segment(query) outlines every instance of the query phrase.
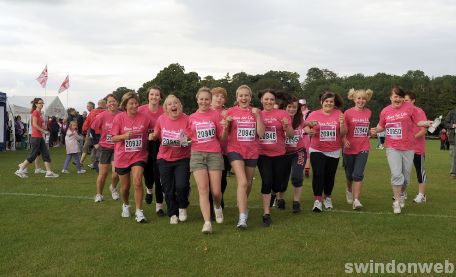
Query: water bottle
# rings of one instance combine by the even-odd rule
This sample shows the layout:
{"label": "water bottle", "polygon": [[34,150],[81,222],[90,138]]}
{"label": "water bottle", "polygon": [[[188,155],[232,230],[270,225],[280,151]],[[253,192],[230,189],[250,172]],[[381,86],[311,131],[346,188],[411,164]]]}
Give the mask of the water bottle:
{"label": "water bottle", "polygon": [[442,115],[441,115],[435,119],[432,124],[428,129],[429,132],[432,133],[433,133],[440,124],[442,119]]}

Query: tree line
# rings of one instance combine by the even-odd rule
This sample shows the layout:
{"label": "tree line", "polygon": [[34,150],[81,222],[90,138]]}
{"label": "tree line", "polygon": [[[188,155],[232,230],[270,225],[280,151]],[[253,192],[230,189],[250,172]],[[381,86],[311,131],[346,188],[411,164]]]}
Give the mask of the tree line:
{"label": "tree line", "polygon": [[[350,88],[361,89],[372,89],[375,93],[367,106],[373,111],[372,122],[376,124],[381,109],[389,104],[389,91],[393,85],[399,85],[405,90],[412,90],[417,96],[417,103],[425,112],[430,120],[440,115],[444,116],[456,105],[456,76],[450,75],[435,77],[429,77],[421,70],[410,70],[401,76],[384,73],[378,73],[372,76],[366,76],[362,74],[357,74],[349,76],[340,76],[328,69],[312,68],[308,70],[304,81],[300,82],[298,73],[286,71],[269,71],[263,74],[250,75],[244,72],[237,73],[231,76],[228,72],[222,79],[216,79],[212,76],[200,77],[197,72],[185,72],[185,67],[175,62],[164,68],[151,80],[144,83],[137,91],[142,103],[147,103],[147,88],[151,86],[159,86],[165,94],[174,94],[182,100],[185,113],[193,113],[197,108],[195,97],[196,91],[201,87],[224,87],[228,93],[227,106],[231,106],[235,100],[235,91],[240,85],[245,84],[251,87],[254,93],[268,88],[286,92],[299,98],[306,98],[310,110],[320,108],[319,94],[327,90],[339,93],[344,99],[344,110],[355,105],[345,97]],[[120,87],[112,93],[120,100],[124,93],[132,90],[125,87]],[[259,100],[255,94],[252,101],[253,105],[259,106]]]}

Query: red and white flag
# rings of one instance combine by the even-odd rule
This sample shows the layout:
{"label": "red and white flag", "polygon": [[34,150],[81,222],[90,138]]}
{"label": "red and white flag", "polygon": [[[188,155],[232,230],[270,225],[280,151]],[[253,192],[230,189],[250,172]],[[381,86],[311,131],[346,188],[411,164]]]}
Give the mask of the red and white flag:
{"label": "red and white flag", "polygon": [[40,74],[36,80],[40,83],[40,85],[44,88],[46,87],[47,79],[48,79],[48,75],[47,64],[44,69],[41,74]]}
{"label": "red and white flag", "polygon": [[61,85],[58,91],[58,93],[60,93],[68,89],[70,85],[69,82],[69,75],[67,75],[65,79]]}

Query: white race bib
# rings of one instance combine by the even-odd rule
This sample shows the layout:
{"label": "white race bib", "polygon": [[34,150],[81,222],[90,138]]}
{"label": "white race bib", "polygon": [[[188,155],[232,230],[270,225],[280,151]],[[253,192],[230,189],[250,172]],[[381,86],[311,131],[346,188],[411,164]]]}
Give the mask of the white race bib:
{"label": "white race bib", "polygon": [[134,135],[132,138],[125,140],[125,152],[137,152],[142,150],[142,135]]}
{"label": "white race bib", "polygon": [[276,127],[274,126],[269,126],[265,127],[265,130],[263,138],[260,138],[260,143],[263,144],[273,144],[277,143],[277,136]]}
{"label": "white race bib", "polygon": [[196,124],[196,133],[197,141],[201,143],[202,142],[206,142],[211,141],[215,138],[216,130],[214,123],[210,122],[212,123],[204,123]]}
{"label": "white race bib", "polygon": [[385,127],[386,131],[386,136],[391,139],[394,140],[401,140],[402,138],[402,129],[401,122],[393,122],[391,123],[386,123]]}
{"label": "white race bib", "polygon": [[336,141],[336,125],[320,125],[320,141]]}
{"label": "white race bib", "polygon": [[166,130],[162,132],[162,144],[163,146],[174,147],[181,147],[180,142],[180,134],[179,132],[167,131]]}
{"label": "white race bib", "polygon": [[355,126],[354,130],[353,137],[367,137],[368,135],[368,131],[369,123],[363,123],[359,122],[361,123],[356,123]]}
{"label": "white race bib", "polygon": [[237,140],[240,141],[253,141],[255,140],[256,132],[256,122],[238,122],[237,125]]}

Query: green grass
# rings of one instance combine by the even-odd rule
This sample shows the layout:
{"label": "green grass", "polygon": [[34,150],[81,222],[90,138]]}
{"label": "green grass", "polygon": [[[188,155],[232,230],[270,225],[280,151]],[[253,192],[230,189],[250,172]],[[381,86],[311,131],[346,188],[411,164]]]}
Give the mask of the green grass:
{"label": "green grass", "polygon": [[[19,162],[26,157],[27,151],[6,152],[0,153],[0,275],[15,276],[45,275],[72,276],[128,276],[191,275],[195,276],[238,275],[343,275],[346,262],[392,262],[443,262],[447,260],[456,264],[456,242],[454,238],[456,223],[455,180],[448,176],[449,164],[448,151],[439,151],[438,141],[428,141],[426,167],[428,178],[428,203],[418,205],[411,202],[417,191],[416,177],[413,169],[409,198],[401,215],[392,215],[389,173],[384,150],[372,150],[369,157],[362,196],[363,212],[353,212],[350,205],[345,203],[345,180],[340,162],[333,197],[335,211],[315,214],[310,211],[313,203],[310,178],[304,180],[303,212],[297,215],[291,213],[291,193],[287,192],[287,210],[272,210],[273,225],[269,228],[261,227],[260,188],[258,173],[250,199],[249,230],[239,232],[235,227],[238,217],[235,198],[236,183],[234,177],[230,177],[226,197],[225,221],[222,225],[215,224],[213,235],[201,235],[202,221],[198,204],[197,189],[192,180],[191,203],[188,222],[170,226],[168,218],[158,218],[155,214],[155,205],[144,205],[145,214],[150,223],[142,225],[133,220],[120,218],[121,202],[111,200],[105,188],[106,200],[100,204],[93,203],[96,173],[92,171],[84,175],[77,175],[74,167],[70,167],[71,174],[48,180],[42,175],[29,174],[29,179],[20,179],[13,174]],[[64,149],[52,147],[53,168],[59,173],[63,165]]]}

